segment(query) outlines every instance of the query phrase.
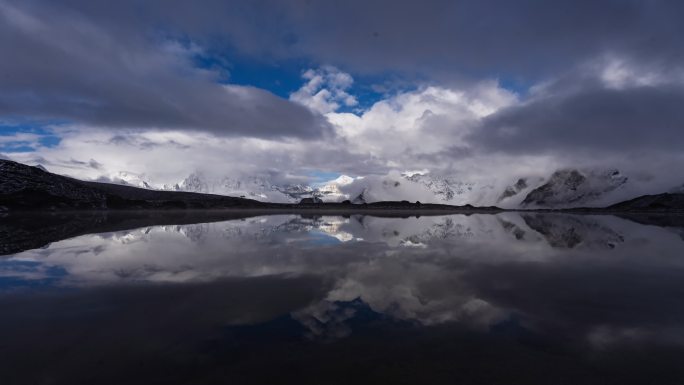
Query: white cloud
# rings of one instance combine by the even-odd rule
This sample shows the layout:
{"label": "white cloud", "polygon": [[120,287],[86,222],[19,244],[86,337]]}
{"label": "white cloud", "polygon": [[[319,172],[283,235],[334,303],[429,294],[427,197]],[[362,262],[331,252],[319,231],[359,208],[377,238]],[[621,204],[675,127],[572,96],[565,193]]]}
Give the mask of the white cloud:
{"label": "white cloud", "polygon": [[8,135],[0,135],[0,145],[38,145],[40,140],[44,136],[40,135],[31,133],[15,133]]}
{"label": "white cloud", "polygon": [[327,113],[327,117],[335,126],[338,134],[352,144],[355,150],[385,159],[388,166],[393,165],[411,167],[415,159],[408,162],[402,161],[401,157],[408,157],[438,153],[455,146],[466,146],[462,139],[472,128],[477,120],[518,101],[516,95],[502,88],[496,82],[488,81],[465,90],[457,90],[434,86],[426,86],[414,91],[404,92],[379,101],[368,110],[358,115],[350,113]]}
{"label": "white cloud", "polygon": [[353,78],[348,74],[343,72],[332,66],[325,66],[318,69],[310,69],[304,72],[302,78],[307,81],[301,88],[290,95],[290,100],[301,104],[309,108],[314,111],[325,114],[339,110],[342,107],[355,107],[358,103],[357,99],[352,95],[347,92],[351,87],[353,83]]}

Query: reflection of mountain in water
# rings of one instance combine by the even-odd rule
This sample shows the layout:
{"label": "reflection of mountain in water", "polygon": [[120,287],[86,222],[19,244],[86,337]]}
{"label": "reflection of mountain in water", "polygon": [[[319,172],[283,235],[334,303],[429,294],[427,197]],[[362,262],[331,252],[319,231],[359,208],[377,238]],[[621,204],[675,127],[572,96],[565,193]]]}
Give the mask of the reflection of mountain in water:
{"label": "reflection of mountain in water", "polygon": [[505,230],[509,232],[518,240],[523,240],[527,232],[514,223],[508,221],[504,219],[500,218],[499,220],[501,224],[501,225]]}
{"label": "reflection of mountain in water", "polygon": [[[620,232],[612,229],[613,223],[610,216],[575,215],[543,213],[504,213],[496,215],[470,215],[428,216],[404,218],[386,218],[358,215],[348,217],[317,215],[306,216],[292,215],[280,215],[245,217],[213,224],[200,222],[204,219],[209,220],[230,219],[230,214],[208,213],[197,216],[185,214],[156,214],[117,215],[95,214],[12,216],[0,223],[0,256],[43,246],[52,242],[92,232],[98,233],[117,232],[110,235],[120,243],[128,243],[149,238],[152,231],[179,233],[192,242],[199,243],[210,237],[216,236],[227,239],[267,240],[274,234],[285,237],[330,239],[334,242],[362,241],[371,242],[381,242],[393,247],[406,246],[424,246],[432,242],[443,241],[468,240],[472,242],[505,242],[510,238],[523,242],[545,242],[555,248],[612,248],[625,240]],[[635,222],[671,228],[680,235],[684,234],[682,220],[665,216],[635,216],[627,218]],[[166,222],[165,226],[152,226],[156,221]],[[136,230],[121,231],[132,228]]]}
{"label": "reflection of mountain in water", "polygon": [[432,224],[416,234],[408,236],[404,239],[404,245],[423,245],[434,240],[443,240],[453,238],[470,238],[476,236],[472,229],[468,225],[461,223],[456,223],[451,217],[447,217],[440,221]]}
{"label": "reflection of mountain in water", "polygon": [[[8,258],[5,265],[0,264],[0,274],[20,283],[43,282],[69,288],[132,286],[143,292],[149,290],[139,283],[155,283],[154,287],[169,286],[169,290],[177,290],[176,285],[202,285],[227,279],[248,281],[269,276],[277,282],[311,276],[315,284],[304,284],[300,290],[318,290],[291,308],[267,312],[275,316],[258,318],[264,322],[287,318],[310,340],[328,342],[354,337],[358,330],[374,322],[403,322],[422,326],[454,323],[485,331],[510,324],[512,311],[521,317],[563,326],[568,316],[563,304],[578,303],[590,293],[600,293],[606,308],[615,309],[617,301],[630,301],[622,295],[633,281],[652,286],[654,294],[661,294],[678,287],[676,271],[683,272],[680,260],[681,242],[669,232],[612,217],[531,213],[506,213],[498,215],[460,215],[412,218],[298,216],[286,215],[250,218],[216,223],[143,227],[138,230],[83,236]],[[615,330],[632,327],[621,322],[631,319],[634,303],[623,303],[613,319]],[[580,336],[593,332],[596,325],[603,325],[608,315],[601,314],[572,332]],[[313,236],[327,235],[339,239],[346,234],[356,242],[306,242]],[[246,300],[247,306],[259,307],[264,295],[257,290]],[[198,291],[188,301],[211,294],[223,299],[225,286],[213,292]],[[655,282],[651,278],[661,270],[676,273]],[[539,302],[556,314],[537,314]],[[644,262],[641,258],[645,250],[656,256]],[[237,313],[235,323],[248,322],[241,318],[247,311]],[[630,242],[630,247],[612,248],[623,242]],[[17,262],[32,261],[31,269]],[[223,315],[223,304],[213,307]],[[640,298],[636,288],[630,298]],[[283,298],[291,298],[293,294],[284,292]],[[588,304],[585,314],[595,310]],[[547,244],[560,250],[549,250]],[[284,302],[275,299],[274,306]]]}
{"label": "reflection of mountain in water", "polygon": [[574,248],[579,246],[593,248],[605,248],[612,249],[618,244],[624,242],[624,237],[610,228],[603,225],[591,217],[585,216],[560,215],[554,214],[523,214],[522,216],[526,224],[532,229],[543,235],[544,237],[552,247],[563,248]]}
{"label": "reflection of mountain in water", "polygon": [[291,317],[302,325],[307,330],[303,333],[307,339],[329,342],[350,336],[352,330],[374,321],[382,321],[387,322],[391,319],[382,314],[375,311],[366,303],[360,297],[350,301],[332,301],[324,300],[304,308],[291,313]]}
{"label": "reflection of mountain in water", "polygon": [[114,232],[119,232],[139,228],[160,225],[193,224],[232,220],[252,217],[256,214],[229,211],[215,210],[213,211],[147,211],[125,212],[65,212],[44,214],[30,213],[11,214],[4,216],[0,222],[0,255],[7,255],[45,246],[53,242],[87,234]]}

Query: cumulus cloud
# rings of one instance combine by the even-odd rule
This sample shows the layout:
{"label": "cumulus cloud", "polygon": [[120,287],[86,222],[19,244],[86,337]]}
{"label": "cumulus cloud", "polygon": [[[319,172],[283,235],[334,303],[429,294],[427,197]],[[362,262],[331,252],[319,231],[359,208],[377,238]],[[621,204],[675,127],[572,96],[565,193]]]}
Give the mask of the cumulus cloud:
{"label": "cumulus cloud", "polygon": [[452,89],[435,86],[427,86],[414,91],[403,92],[379,101],[360,114],[346,113],[331,113],[326,115],[335,126],[338,135],[348,141],[355,150],[385,160],[386,167],[427,167],[434,168],[434,158],[449,152],[454,148],[465,148],[464,136],[469,133],[475,122],[501,108],[516,102],[516,95],[502,88],[495,82],[484,82],[468,89]]}
{"label": "cumulus cloud", "polygon": [[347,73],[340,71],[336,67],[326,66],[319,69],[310,69],[304,72],[302,78],[307,82],[299,89],[290,95],[290,100],[297,102],[313,110],[324,114],[336,111],[343,107],[352,107],[358,104],[357,99],[346,91],[353,85],[353,78]]}

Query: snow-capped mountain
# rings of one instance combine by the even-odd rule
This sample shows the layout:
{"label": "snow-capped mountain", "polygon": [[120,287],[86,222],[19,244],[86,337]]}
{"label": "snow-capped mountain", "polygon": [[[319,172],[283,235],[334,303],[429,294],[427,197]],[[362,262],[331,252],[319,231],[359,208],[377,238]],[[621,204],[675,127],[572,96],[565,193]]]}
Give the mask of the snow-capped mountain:
{"label": "snow-capped mountain", "polygon": [[498,199],[498,202],[501,202],[509,198],[513,197],[517,195],[529,187],[527,178],[520,178],[516,183],[505,188],[501,195]]}
{"label": "snow-capped mountain", "polygon": [[235,196],[242,196],[253,199],[265,201],[285,203],[294,203],[306,198],[314,198],[331,202],[348,199],[348,194],[343,193],[339,188],[354,182],[354,178],[344,175],[316,187],[304,184],[274,184],[266,177],[261,176],[235,177],[226,177],[215,179],[206,177],[203,173],[195,172],[174,186],[167,186],[163,188],[178,191],[184,191],[199,192]]}
{"label": "snow-capped mountain", "polygon": [[101,178],[102,181],[107,181],[111,183],[126,185],[143,188],[150,189],[154,188],[152,184],[146,176],[145,174],[141,174],[125,171],[120,171],[106,178]]}
{"label": "snow-capped mountain", "polygon": [[418,183],[423,185],[435,195],[445,201],[450,201],[454,199],[454,197],[471,193],[476,186],[474,182],[467,182],[448,177],[439,177],[428,174],[414,173],[412,175],[406,174],[401,174],[409,181]]}
{"label": "snow-capped mountain", "polygon": [[327,182],[316,189],[316,196],[320,198],[323,202],[337,202],[349,199],[349,194],[342,191],[343,188],[353,183],[356,179],[352,177],[346,175],[342,175],[337,178],[331,181]]}
{"label": "snow-capped mountain", "polygon": [[522,202],[521,206],[544,207],[553,207],[576,206],[594,203],[627,183],[628,178],[615,169],[596,171],[580,171],[576,169],[563,169],[553,173],[547,182],[531,191]]}
{"label": "snow-capped mountain", "polygon": [[378,201],[399,200],[419,201],[423,203],[443,203],[455,205],[498,206],[506,208],[527,207],[568,207],[597,204],[611,204],[611,193],[626,184],[629,179],[617,170],[591,170],[563,169],[555,172],[547,178],[536,176],[518,176],[506,182],[492,179],[463,180],[456,176],[433,174],[427,171],[413,172],[392,172],[381,176],[353,177],[342,175],[328,182],[311,185],[275,183],[266,175],[210,177],[201,172],[194,172],[178,183],[171,185],[155,185],[143,174],[121,172],[102,178],[112,182],[151,189],[208,193],[283,203],[295,203],[305,198],[311,198],[325,202],[337,202],[348,200],[358,204]]}
{"label": "snow-capped mountain", "polygon": [[425,172],[398,173],[394,172],[382,177],[367,177],[363,179],[358,179],[349,185],[342,188],[344,192],[348,192],[353,203],[367,203],[384,200],[402,200],[419,201],[423,203],[444,203],[458,205],[471,204],[475,205],[492,204],[491,195],[496,191],[493,183],[482,181],[465,181],[452,176],[435,175]]}
{"label": "snow-capped mountain", "polygon": [[479,206],[499,205],[506,208],[529,207],[567,207],[597,204],[605,204],[610,201],[611,193],[627,183],[628,178],[615,169],[603,170],[590,170],[564,169],[555,172],[547,178],[536,176],[525,176],[514,179],[507,185],[501,181],[481,179],[472,181],[461,180],[457,177],[436,175],[424,172],[402,173],[392,173],[382,177],[370,177],[350,184],[346,189],[350,194],[352,202],[359,203],[387,200],[401,200],[420,201],[424,203],[444,203],[456,205],[469,204]]}
{"label": "snow-capped mountain", "polygon": [[200,172],[194,172],[180,182],[171,187],[165,186],[168,189],[179,191],[197,192],[242,197],[264,201],[278,202],[282,203],[298,201],[298,197],[307,195],[310,196],[312,192],[308,186],[296,185],[278,186],[271,183],[266,177],[254,176],[239,178],[226,176],[221,178],[211,178]]}

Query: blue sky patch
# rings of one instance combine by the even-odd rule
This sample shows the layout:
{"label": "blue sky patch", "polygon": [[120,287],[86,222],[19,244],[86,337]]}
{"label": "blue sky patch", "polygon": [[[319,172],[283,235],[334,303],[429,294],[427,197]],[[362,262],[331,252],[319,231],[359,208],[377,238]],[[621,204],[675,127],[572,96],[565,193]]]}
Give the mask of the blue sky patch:
{"label": "blue sky patch", "polygon": [[34,151],[39,147],[56,147],[62,139],[52,131],[48,126],[53,126],[60,123],[52,121],[48,122],[28,122],[19,120],[17,121],[0,121],[0,152],[8,153],[17,152],[27,152]]}
{"label": "blue sky patch", "polygon": [[335,172],[330,172],[315,170],[316,171],[309,172],[307,176],[308,176],[312,179],[311,182],[313,184],[319,184],[327,182],[335,179],[342,174]]}
{"label": "blue sky patch", "polygon": [[[248,57],[239,54],[233,50],[224,47],[223,51],[213,51],[199,53],[193,56],[193,63],[198,68],[216,71],[219,75],[218,83],[231,84],[254,87],[266,90],[287,100],[291,94],[303,86],[307,81],[301,77],[306,70],[320,68],[322,64],[300,59],[278,60],[278,61]],[[355,79],[352,86],[347,92],[357,98],[358,105],[350,107],[342,106],[339,112],[346,112],[359,113],[368,109],[375,103],[390,94],[405,90],[416,86],[407,87],[407,83],[399,86],[398,77],[390,74],[382,74],[370,76],[361,76],[357,74],[349,73]],[[343,67],[338,69],[347,72]]]}

